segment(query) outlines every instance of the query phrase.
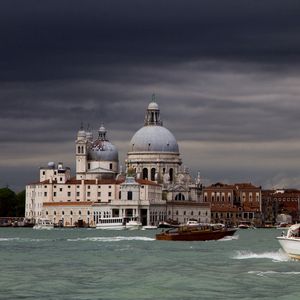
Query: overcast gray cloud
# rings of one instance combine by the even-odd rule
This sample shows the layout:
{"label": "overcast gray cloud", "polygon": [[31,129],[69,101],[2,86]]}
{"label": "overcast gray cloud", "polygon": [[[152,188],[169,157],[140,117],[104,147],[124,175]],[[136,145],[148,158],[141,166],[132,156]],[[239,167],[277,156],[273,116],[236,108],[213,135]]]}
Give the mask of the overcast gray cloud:
{"label": "overcast gray cloud", "polygon": [[152,94],[156,94],[165,126],[173,132],[178,141],[184,163],[195,174],[199,170],[206,183],[218,181],[250,181],[265,187],[284,185],[298,187],[298,159],[300,144],[299,122],[300,94],[299,60],[300,56],[300,6],[297,1],[259,1],[243,0],[219,1],[215,0],[205,1],[65,1],[9,0],[0,3],[0,143],[1,151],[0,174],[0,185],[9,185],[18,190],[22,189],[26,183],[38,180],[38,167],[50,161],[63,161],[74,169],[74,141],[81,122],[96,131],[102,122],[107,126],[109,138],[118,146],[121,162],[125,158],[129,142],[134,133],[143,125],[144,113]]}

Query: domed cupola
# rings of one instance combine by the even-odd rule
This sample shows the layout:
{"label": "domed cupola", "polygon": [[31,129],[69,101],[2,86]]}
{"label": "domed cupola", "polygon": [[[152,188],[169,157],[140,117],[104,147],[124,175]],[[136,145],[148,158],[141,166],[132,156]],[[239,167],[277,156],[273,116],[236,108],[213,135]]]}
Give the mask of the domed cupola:
{"label": "domed cupola", "polygon": [[135,170],[137,178],[147,179],[161,183],[164,180],[172,183],[182,162],[181,161],[178,144],[173,134],[168,129],[163,126],[163,123],[160,118],[160,110],[158,105],[155,100],[154,94],[150,103],[146,111],[144,122],[144,126],[137,131],[133,136],[130,142],[129,150],[127,154],[126,165],[128,169],[131,168]]}
{"label": "domed cupola", "polygon": [[90,142],[94,141],[93,140],[93,134],[88,125],[88,128],[86,132],[86,139]]}
{"label": "domed cupola", "polygon": [[88,153],[88,160],[103,161],[111,161],[118,162],[118,152],[116,147],[111,143],[109,141],[106,136],[107,131],[103,125],[102,124],[98,131],[98,137],[92,144],[90,149]]}
{"label": "domed cupola", "polygon": [[[136,132],[132,138],[130,144],[130,152],[150,151],[159,152],[172,152],[179,153],[179,148],[177,142],[174,136],[167,128],[163,127],[163,123],[160,119],[160,112],[158,104],[156,102],[152,101],[148,106],[145,116],[145,120],[144,125],[141,129]],[[154,97],[151,99],[154,100]]]}
{"label": "domed cupola", "polygon": [[82,124],[77,134],[77,139],[80,140],[84,140],[86,137],[86,132],[83,128],[83,126]]}

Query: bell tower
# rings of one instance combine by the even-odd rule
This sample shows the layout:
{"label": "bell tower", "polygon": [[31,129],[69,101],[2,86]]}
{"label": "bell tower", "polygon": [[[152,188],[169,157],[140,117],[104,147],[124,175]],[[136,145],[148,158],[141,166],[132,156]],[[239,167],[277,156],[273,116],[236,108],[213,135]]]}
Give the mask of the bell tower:
{"label": "bell tower", "polygon": [[81,127],[77,134],[76,145],[76,179],[84,179],[86,175],[87,169],[87,146],[88,142],[87,138],[87,134],[82,125],[81,126]]}

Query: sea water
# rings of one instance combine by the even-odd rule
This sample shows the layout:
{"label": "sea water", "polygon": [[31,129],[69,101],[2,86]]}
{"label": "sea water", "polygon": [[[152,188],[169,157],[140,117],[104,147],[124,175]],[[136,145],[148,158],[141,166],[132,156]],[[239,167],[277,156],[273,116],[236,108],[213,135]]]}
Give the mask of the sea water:
{"label": "sea water", "polygon": [[275,237],[282,233],[279,229],[256,229],[238,230],[233,237],[217,241],[197,242],[155,241],[155,230],[114,231],[91,229],[69,229],[35,230],[28,228],[0,228],[0,299],[119,299],[168,299],[172,300],[205,299],[269,299],[300,300],[300,262],[291,260],[281,249]]}

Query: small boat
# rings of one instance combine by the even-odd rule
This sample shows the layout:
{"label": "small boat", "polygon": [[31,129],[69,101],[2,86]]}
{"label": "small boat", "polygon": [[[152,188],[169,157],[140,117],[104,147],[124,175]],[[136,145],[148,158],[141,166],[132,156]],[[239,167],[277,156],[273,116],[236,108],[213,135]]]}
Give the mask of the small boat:
{"label": "small boat", "polygon": [[289,257],[300,260],[300,224],[293,224],[289,229],[286,235],[284,235],[284,231],[281,237],[276,237],[280,244],[283,249],[289,256]]}
{"label": "small boat", "polygon": [[237,229],[231,228],[227,228],[222,224],[201,224],[198,226],[181,226],[177,228],[171,229],[158,234],[156,234],[156,240],[162,240],[185,241],[198,241],[217,240],[221,239],[227,236],[233,236]]}
{"label": "small boat", "polygon": [[180,226],[179,223],[175,222],[171,222],[161,221],[163,222],[159,222],[158,227],[159,228],[178,228]]}
{"label": "small boat", "polygon": [[143,228],[142,227],[142,223],[137,220],[138,219],[134,220],[134,219],[132,220],[128,220],[130,221],[126,222],[125,227],[125,229],[134,230]]}
{"label": "small boat", "polygon": [[43,218],[39,218],[41,219],[38,219],[36,224],[33,227],[33,229],[53,229],[54,227],[54,225],[52,221],[48,219]]}
{"label": "small boat", "polygon": [[275,227],[278,229],[289,229],[291,225],[292,224],[290,224],[286,222],[282,222]]}
{"label": "small boat", "polygon": [[119,230],[121,230],[125,229],[125,227],[126,221],[124,217],[112,217],[110,218],[100,218],[97,224],[96,223],[96,228],[99,229]]}
{"label": "small boat", "polygon": [[158,227],[154,225],[145,225],[147,226],[143,226],[142,229],[143,230],[156,230]]}
{"label": "small boat", "polygon": [[199,226],[200,224],[200,223],[194,220],[188,220],[186,224],[186,226]]}
{"label": "small boat", "polygon": [[249,222],[245,221],[246,222],[240,222],[240,224],[238,226],[239,229],[251,229],[249,228],[253,229],[256,229],[254,225]]}
{"label": "small boat", "polygon": [[113,217],[109,218],[100,218],[96,226],[97,229],[119,230],[129,229],[130,230],[138,229],[142,228],[142,223],[141,223],[136,219],[138,218],[118,217]]}

